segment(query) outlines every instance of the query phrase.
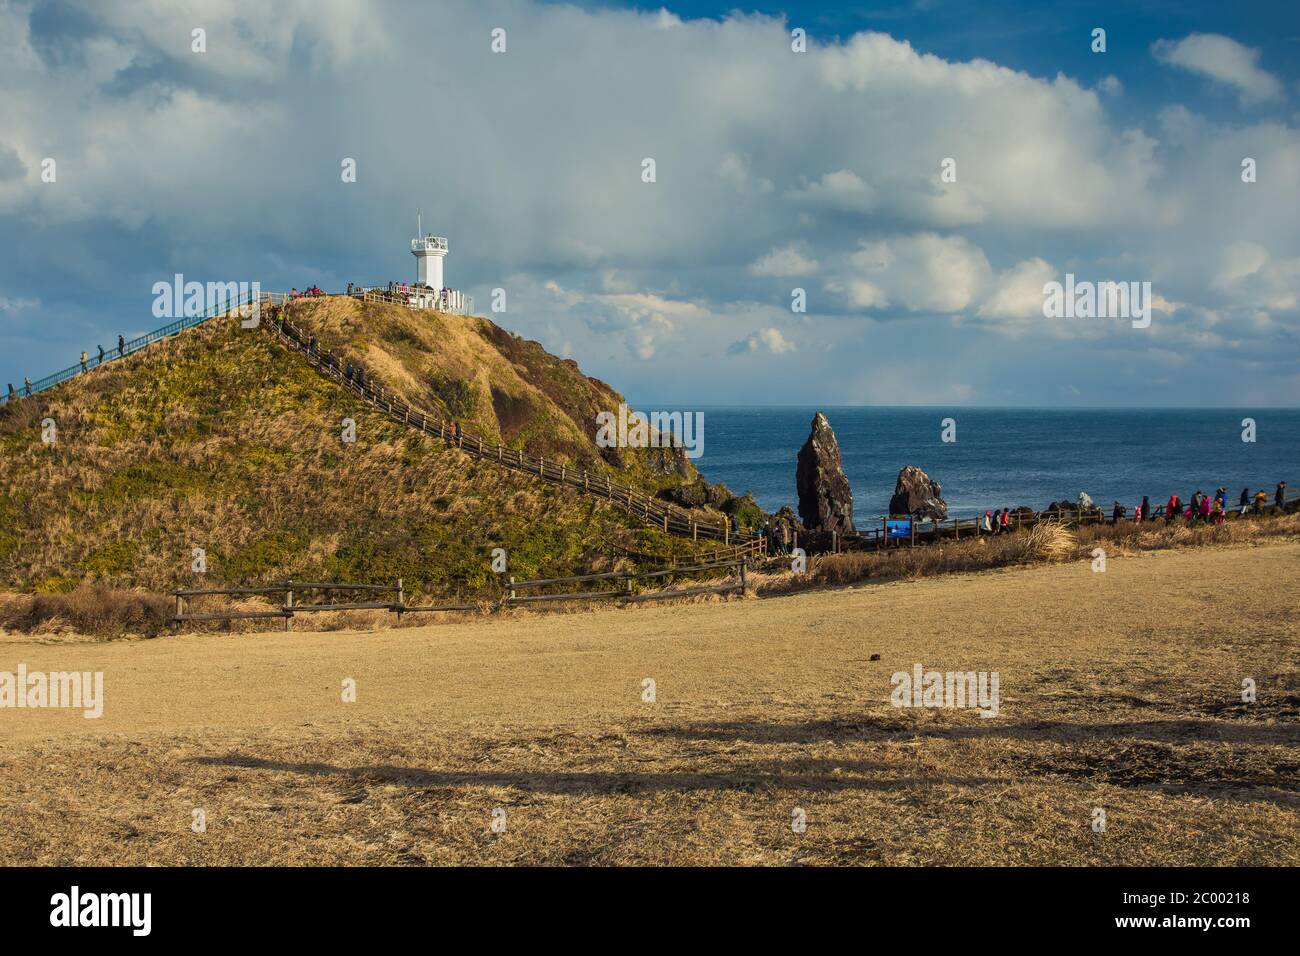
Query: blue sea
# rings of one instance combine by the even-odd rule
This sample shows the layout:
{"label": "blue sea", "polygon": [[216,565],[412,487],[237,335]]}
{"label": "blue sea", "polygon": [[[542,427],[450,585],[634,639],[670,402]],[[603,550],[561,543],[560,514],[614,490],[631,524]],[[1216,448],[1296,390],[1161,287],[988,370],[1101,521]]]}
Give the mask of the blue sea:
{"label": "blue sea", "polygon": [[[836,434],[854,496],[854,514],[864,520],[885,513],[900,467],[918,465],[939,482],[951,515],[969,515],[995,507],[1043,507],[1053,500],[1074,499],[1084,490],[1107,511],[1117,499],[1131,509],[1147,494],[1155,507],[1175,491],[1185,500],[1197,489],[1210,493],[1223,484],[1234,503],[1243,487],[1272,493],[1277,480],[1286,480],[1290,491],[1300,488],[1300,409],[1031,409],[896,407],[702,407],[688,409],[704,413],[704,455],[694,462],[708,481],[725,483],[735,494],[751,490],[765,511],[789,504],[797,510],[796,455],[808,436],[815,411],[825,412]],[[941,442],[942,419],[956,420],[956,442]],[[1256,442],[1242,442],[1242,419],[1255,419]],[[677,407],[643,403],[637,409],[671,411]]]}

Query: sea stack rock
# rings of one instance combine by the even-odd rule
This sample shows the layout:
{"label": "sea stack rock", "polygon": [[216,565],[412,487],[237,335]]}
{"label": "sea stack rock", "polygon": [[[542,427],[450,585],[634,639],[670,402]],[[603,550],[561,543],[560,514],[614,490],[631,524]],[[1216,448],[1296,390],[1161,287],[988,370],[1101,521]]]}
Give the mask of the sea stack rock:
{"label": "sea stack rock", "polygon": [[941,486],[921,469],[914,466],[905,466],[899,472],[894,493],[890,501],[889,510],[890,515],[906,515],[923,518],[940,519],[946,518],[947,510],[946,502],[941,498]]}
{"label": "sea stack rock", "polygon": [[825,415],[818,411],[812,422],[810,435],[798,454],[796,478],[799,514],[807,530],[855,534],[852,516],[852,491],[843,470],[840,450],[834,433]]}

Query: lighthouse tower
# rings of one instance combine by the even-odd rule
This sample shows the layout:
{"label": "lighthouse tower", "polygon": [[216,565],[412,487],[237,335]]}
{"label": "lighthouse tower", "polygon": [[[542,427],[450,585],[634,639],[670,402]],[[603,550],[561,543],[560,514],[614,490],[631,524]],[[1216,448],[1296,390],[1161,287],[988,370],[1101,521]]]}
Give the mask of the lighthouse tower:
{"label": "lighthouse tower", "polygon": [[448,253],[448,243],[446,238],[432,235],[424,235],[422,231],[422,223],[417,215],[417,237],[411,243],[411,250],[417,261],[417,284],[429,287],[438,293],[444,288],[443,269],[443,259]]}

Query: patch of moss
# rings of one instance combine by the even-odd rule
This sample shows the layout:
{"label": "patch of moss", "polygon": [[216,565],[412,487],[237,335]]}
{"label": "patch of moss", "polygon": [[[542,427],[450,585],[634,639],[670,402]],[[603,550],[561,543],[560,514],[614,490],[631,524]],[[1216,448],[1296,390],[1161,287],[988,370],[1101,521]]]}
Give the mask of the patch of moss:
{"label": "patch of moss", "polygon": [[108,544],[98,549],[82,563],[86,571],[100,577],[128,576],[133,572],[139,548],[137,543],[122,541]]}
{"label": "patch of moss", "polygon": [[77,580],[63,576],[51,576],[36,582],[32,589],[37,593],[63,593],[75,590],[79,584]]}

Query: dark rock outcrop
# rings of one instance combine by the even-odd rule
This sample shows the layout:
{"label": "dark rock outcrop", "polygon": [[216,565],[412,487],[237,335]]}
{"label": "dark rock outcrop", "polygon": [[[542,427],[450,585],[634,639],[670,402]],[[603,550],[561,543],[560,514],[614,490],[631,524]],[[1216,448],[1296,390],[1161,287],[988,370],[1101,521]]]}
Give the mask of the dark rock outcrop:
{"label": "dark rock outcrop", "polygon": [[798,453],[796,477],[799,513],[806,528],[810,530],[850,534],[855,533],[852,514],[853,506],[851,488],[843,470],[840,451],[836,437],[825,415],[819,411],[812,420],[810,436]]}
{"label": "dark rock outcrop", "polygon": [[801,541],[806,532],[792,508],[784,504],[771,518],[769,524],[771,542],[780,552],[784,553]]}
{"label": "dark rock outcrop", "polygon": [[724,483],[713,484],[697,477],[694,481],[659,491],[658,497],[687,508],[695,508],[710,507],[720,509],[729,501],[735,497]]}
{"label": "dark rock outcrop", "polygon": [[914,466],[905,466],[899,472],[894,493],[890,500],[889,511],[891,515],[908,515],[921,518],[944,519],[947,515],[947,506],[941,495],[941,486],[921,469]]}
{"label": "dark rock outcrop", "polygon": [[1076,501],[1064,500],[1050,502],[1044,511],[1049,512],[1058,512],[1068,516],[1075,517],[1085,514],[1101,514],[1101,508],[1096,505],[1091,497],[1085,492],[1081,492]]}

